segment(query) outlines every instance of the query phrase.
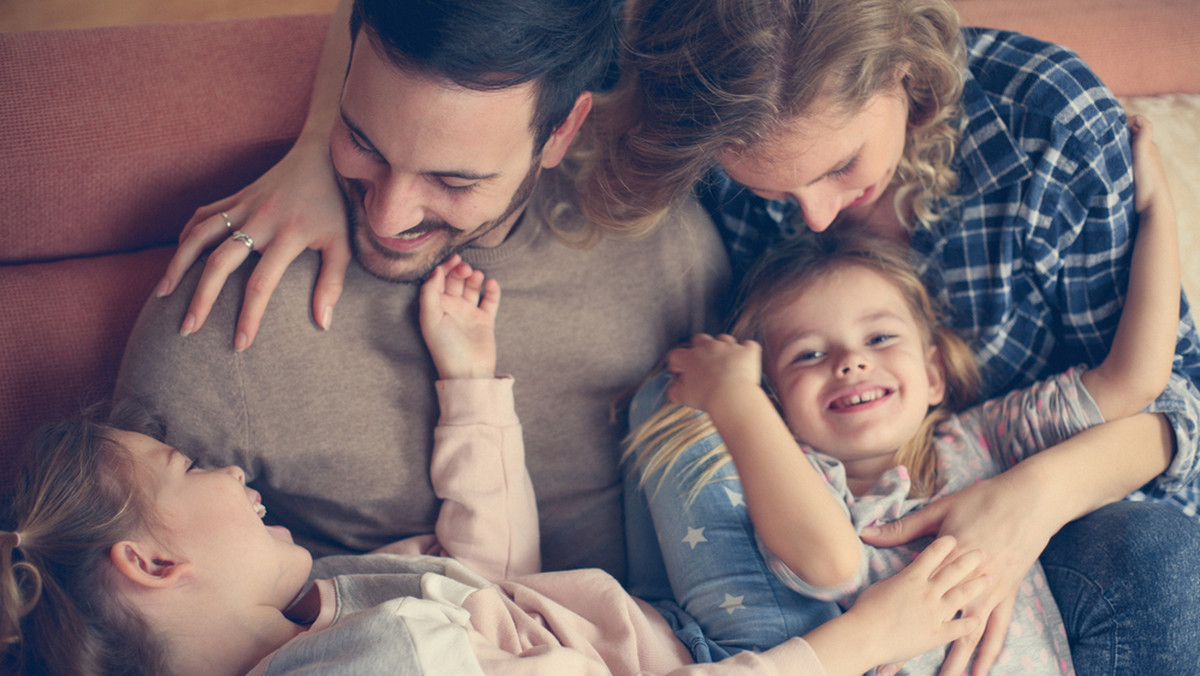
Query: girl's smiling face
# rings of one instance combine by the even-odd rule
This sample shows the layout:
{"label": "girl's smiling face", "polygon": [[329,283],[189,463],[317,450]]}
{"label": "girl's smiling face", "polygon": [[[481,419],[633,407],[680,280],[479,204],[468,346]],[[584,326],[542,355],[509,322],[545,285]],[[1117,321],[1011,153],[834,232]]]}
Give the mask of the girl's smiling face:
{"label": "girl's smiling face", "polygon": [[844,462],[849,477],[872,481],[893,465],[895,452],[916,434],[930,407],[940,403],[944,394],[944,376],[937,348],[930,346],[926,330],[919,326],[899,289],[880,273],[859,265],[843,264],[828,272],[772,311],[763,324],[764,371],[780,403],[784,419],[797,440]]}
{"label": "girl's smiling face", "polygon": [[241,602],[248,605],[268,605],[282,610],[291,603],[307,581],[312,561],[310,553],[292,541],[290,533],[284,527],[264,525],[262,518],[265,513],[258,492],[245,486],[245,473],[235,465],[213,470],[200,468],[177,450],[150,437],[129,432],[114,432],[114,440],[126,448],[135,460],[155,512],[150,522],[154,531],[147,536],[163,554],[163,563],[182,566],[187,575],[232,595],[240,595]]}

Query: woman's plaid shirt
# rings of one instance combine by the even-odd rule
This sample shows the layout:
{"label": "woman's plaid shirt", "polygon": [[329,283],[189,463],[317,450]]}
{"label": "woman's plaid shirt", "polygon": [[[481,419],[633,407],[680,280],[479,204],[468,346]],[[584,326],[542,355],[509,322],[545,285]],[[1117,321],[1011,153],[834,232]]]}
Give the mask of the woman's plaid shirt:
{"label": "woman's plaid shirt", "polygon": [[[1063,48],[1013,33],[964,28],[969,61],[962,103],[966,121],[955,163],[960,183],[936,223],[918,223],[910,244],[920,258],[927,283],[951,309],[949,323],[970,340],[985,373],[986,396],[996,396],[1080,364],[1097,365],[1106,355],[1123,306],[1135,219],[1128,131],[1120,104],[1077,55]],[[1182,302],[1174,369],[1168,388],[1149,409],[1166,413],[1175,431],[1178,452],[1167,473],[1130,497],[1171,503],[1195,518],[1200,500],[1197,445],[1200,414],[1200,344],[1185,298]],[[736,273],[742,273],[757,256],[801,224],[794,201],[766,201],[734,184],[719,169],[698,187],[699,196],[722,230]]]}

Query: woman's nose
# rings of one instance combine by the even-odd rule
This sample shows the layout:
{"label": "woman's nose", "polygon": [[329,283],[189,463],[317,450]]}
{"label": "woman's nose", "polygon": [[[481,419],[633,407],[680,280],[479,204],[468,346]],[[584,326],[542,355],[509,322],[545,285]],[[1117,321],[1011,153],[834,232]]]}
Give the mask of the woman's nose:
{"label": "woman's nose", "polygon": [[806,226],[814,232],[821,232],[828,228],[839,213],[840,205],[835,194],[824,194],[810,193],[802,195],[797,193],[793,195],[796,200],[800,205]]}

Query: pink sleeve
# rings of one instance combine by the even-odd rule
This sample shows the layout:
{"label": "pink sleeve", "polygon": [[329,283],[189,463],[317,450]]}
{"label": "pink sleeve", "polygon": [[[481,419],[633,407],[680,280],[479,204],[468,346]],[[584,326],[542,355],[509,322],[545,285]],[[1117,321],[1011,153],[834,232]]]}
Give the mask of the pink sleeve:
{"label": "pink sleeve", "polygon": [[536,501],[525,462],[521,428],[515,411],[512,378],[445,380],[436,383],[441,414],[435,433],[430,473],[435,493],[443,500],[433,537],[412,538],[386,547],[381,551],[429,553],[453,557],[492,582],[540,571],[540,542]]}
{"label": "pink sleeve", "polygon": [[737,674],[811,676],[825,676],[825,669],[811,647],[803,638],[795,637],[762,653],[742,652],[716,663],[691,665],[671,671],[670,674],[685,674],[689,676],[698,676],[708,674],[723,676]]}
{"label": "pink sleeve", "polygon": [[536,676],[540,674],[604,675],[619,674],[639,674],[805,676],[826,676],[816,652],[801,638],[793,638],[763,653],[740,653],[715,664],[692,664],[691,655],[659,612],[650,605],[629,595],[614,578],[595,568],[544,573],[508,581],[472,594],[461,604],[470,614],[470,638],[473,651],[488,676]]}
{"label": "pink sleeve", "polygon": [[[659,670],[652,665],[642,665],[635,673],[644,676],[826,676],[826,672],[812,648],[803,638],[795,637],[762,653],[742,652],[716,663],[700,664],[679,664]],[[610,676],[616,672],[607,663],[586,651],[560,646],[540,645],[519,654],[501,650],[479,639],[478,634],[472,634],[472,647],[485,673],[491,676],[538,676],[551,673],[568,673],[578,676]]]}

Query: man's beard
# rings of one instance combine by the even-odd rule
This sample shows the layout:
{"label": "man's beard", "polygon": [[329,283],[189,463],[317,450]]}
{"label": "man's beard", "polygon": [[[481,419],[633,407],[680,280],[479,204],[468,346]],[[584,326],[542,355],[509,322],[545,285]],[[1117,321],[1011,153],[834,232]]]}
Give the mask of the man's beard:
{"label": "man's beard", "polygon": [[[355,260],[371,274],[385,281],[401,283],[417,283],[424,279],[436,266],[453,254],[459,252],[504,223],[524,207],[534,190],[540,171],[540,157],[535,156],[528,171],[502,214],[495,219],[485,222],[468,233],[448,225],[443,219],[432,218],[424,220],[416,226],[405,231],[410,233],[440,230],[450,234],[446,242],[438,251],[399,252],[388,248],[376,241],[364,216],[363,201],[364,189],[361,181],[347,178],[335,173],[345,204],[348,222],[350,243]],[[406,269],[398,269],[403,261],[412,264]]]}

